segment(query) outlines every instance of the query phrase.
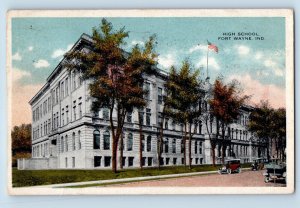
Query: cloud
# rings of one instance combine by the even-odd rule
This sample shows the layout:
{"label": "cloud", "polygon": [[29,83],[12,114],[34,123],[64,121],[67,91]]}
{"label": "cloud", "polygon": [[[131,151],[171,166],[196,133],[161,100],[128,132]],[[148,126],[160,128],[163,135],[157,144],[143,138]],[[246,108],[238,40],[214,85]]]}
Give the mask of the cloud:
{"label": "cloud", "polygon": [[170,68],[171,66],[175,65],[176,62],[175,57],[175,56],[171,54],[168,54],[164,56],[159,56],[158,59],[158,63],[163,67],[166,69]]}
{"label": "cloud", "polygon": [[17,52],[12,56],[12,60],[19,61],[23,60],[22,59],[22,57],[19,52]]}
{"label": "cloud", "polygon": [[72,48],[73,45],[71,44],[69,44],[66,49],[59,48],[59,49],[54,50],[51,56],[52,58],[56,58],[61,57]]}
{"label": "cloud", "polygon": [[13,68],[12,71],[12,82],[16,82],[23,78],[24,77],[30,78],[31,76],[32,75],[28,72],[17,68]]}
{"label": "cloud", "polygon": [[[220,67],[218,63],[214,57],[209,57],[208,60],[208,67],[209,69],[220,70]],[[207,66],[207,58],[203,57],[197,64],[196,62],[196,67],[198,68],[202,67],[201,66],[206,68]]]}
{"label": "cloud", "polygon": [[250,48],[244,45],[237,45],[234,47],[236,47],[238,54],[243,56],[244,55],[245,55],[249,54]]}
{"label": "cloud", "polygon": [[245,74],[243,75],[233,75],[229,76],[228,80],[232,80],[234,79],[238,80],[241,84],[244,90],[244,94],[247,95],[251,95],[250,103],[253,104],[259,104],[261,100],[269,100],[270,103],[274,108],[285,107],[286,103],[285,102],[285,89],[283,89],[273,84],[263,84],[257,80],[253,79],[249,74]]}
{"label": "cloud", "polygon": [[261,59],[263,55],[262,52],[258,51],[260,52],[258,52],[255,54],[255,58],[256,60],[260,60]]}
{"label": "cloud", "polygon": [[144,46],[146,44],[142,41],[136,40],[134,40],[130,43],[133,45],[137,45],[137,44],[141,46]]}
{"label": "cloud", "polygon": [[28,51],[32,51],[33,50],[33,46],[29,46],[28,49]]}
{"label": "cloud", "polygon": [[207,50],[207,45],[203,45],[199,44],[195,46],[194,46],[189,49],[189,53],[192,53],[199,50]]}
{"label": "cloud", "polygon": [[266,59],[264,62],[264,66],[269,68],[273,70],[276,77],[277,76],[283,77],[284,75],[284,70],[279,67],[279,64],[271,59]]}
{"label": "cloud", "polygon": [[28,72],[17,68],[13,68],[12,71],[12,103],[12,127],[16,125],[20,125],[23,123],[31,123],[31,109],[29,104],[28,103],[31,98],[35,95],[42,86],[43,85],[39,84],[21,85],[19,81],[23,78],[27,78],[30,79],[32,75]]}
{"label": "cloud", "polygon": [[33,64],[35,68],[44,68],[50,66],[49,62],[48,61],[43,59],[39,59],[39,60],[34,62]]}

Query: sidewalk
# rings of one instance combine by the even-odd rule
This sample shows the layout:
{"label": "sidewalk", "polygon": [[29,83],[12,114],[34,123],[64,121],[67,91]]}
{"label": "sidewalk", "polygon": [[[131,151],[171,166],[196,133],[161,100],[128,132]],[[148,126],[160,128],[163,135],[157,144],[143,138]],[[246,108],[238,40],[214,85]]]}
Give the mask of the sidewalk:
{"label": "sidewalk", "polygon": [[99,180],[95,181],[75,182],[71,183],[55,184],[38,186],[34,186],[34,187],[41,188],[65,188],[75,186],[99,184],[100,185],[121,182],[119,183],[127,182],[140,181],[158,179],[163,179],[180,177],[191,176],[200,175],[215,174],[219,172],[217,171],[206,171],[202,172],[185,173],[177,174],[162,175],[154,176],[147,176],[143,177],[125,178],[119,179]]}

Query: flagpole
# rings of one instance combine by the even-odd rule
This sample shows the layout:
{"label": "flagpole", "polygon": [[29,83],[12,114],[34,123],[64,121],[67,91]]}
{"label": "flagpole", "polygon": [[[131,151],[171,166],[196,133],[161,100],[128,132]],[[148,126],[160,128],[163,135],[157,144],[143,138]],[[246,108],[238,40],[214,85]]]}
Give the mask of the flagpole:
{"label": "flagpole", "polygon": [[208,56],[209,50],[207,45],[207,78],[209,78],[208,71]]}

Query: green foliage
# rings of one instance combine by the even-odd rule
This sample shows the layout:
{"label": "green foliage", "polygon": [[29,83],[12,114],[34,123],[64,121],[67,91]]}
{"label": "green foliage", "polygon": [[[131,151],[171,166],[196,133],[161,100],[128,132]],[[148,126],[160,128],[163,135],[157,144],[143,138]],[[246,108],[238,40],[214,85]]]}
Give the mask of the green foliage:
{"label": "green foliage", "polygon": [[18,153],[31,153],[31,124],[23,124],[19,126],[14,126],[14,127],[11,133],[12,145],[12,154],[13,156],[17,154]]}
{"label": "green foliage", "polygon": [[[83,74],[84,79],[90,80],[90,94],[93,99],[92,110],[96,112],[101,108],[105,107],[110,110],[110,125],[112,132],[113,145],[112,152],[112,163],[113,171],[116,172],[116,154],[118,143],[122,130],[126,114],[134,108],[140,108],[146,105],[145,95],[149,92],[143,89],[143,75],[146,73],[154,73],[154,67],[157,56],[154,51],[155,40],[155,36],[151,36],[142,49],[139,45],[135,45],[132,50],[128,53],[122,50],[121,46],[127,43],[125,41],[129,34],[124,27],[117,31],[113,30],[112,24],[104,18],[98,28],[93,28],[92,41],[88,49],[76,50],[65,55],[66,59],[65,66],[72,70],[80,70]],[[117,113],[117,125],[114,124],[112,116],[114,109]]]}
{"label": "green foliage", "polygon": [[176,121],[182,123],[193,123],[197,119],[198,119],[201,114],[201,110],[199,107],[199,103],[201,96],[202,98],[200,87],[200,83],[198,79],[199,71],[192,72],[191,66],[188,61],[184,61],[182,66],[178,73],[175,67],[171,67],[170,74],[165,85],[166,92],[165,103],[166,108],[165,109],[165,115],[172,117]]}
{"label": "green foliage", "polygon": [[241,92],[240,92],[238,87],[238,83],[234,81],[228,84],[229,85],[224,84],[222,79],[218,77],[215,81],[213,89],[213,97],[209,102],[212,115],[216,117],[218,121],[219,121],[224,124],[222,125],[227,125],[233,122],[238,117],[240,108],[245,102],[249,97],[247,96],[241,96]]}
{"label": "green foliage", "polygon": [[249,130],[251,131],[258,137],[260,142],[267,144],[268,157],[270,157],[269,149],[272,149],[272,144],[275,143],[277,158],[280,154],[280,158],[284,159],[284,152],[286,145],[286,111],[284,108],[274,109],[269,105],[268,101],[261,101],[260,105],[256,107],[254,111],[251,114],[249,118],[250,119],[248,125]]}

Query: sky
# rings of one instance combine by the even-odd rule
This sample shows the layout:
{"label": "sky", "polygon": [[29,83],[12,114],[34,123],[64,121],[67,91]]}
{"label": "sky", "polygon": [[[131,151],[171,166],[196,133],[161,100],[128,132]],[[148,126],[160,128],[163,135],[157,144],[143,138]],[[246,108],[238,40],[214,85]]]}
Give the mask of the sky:
{"label": "sky", "polygon": [[[121,46],[127,51],[136,44],[143,45],[150,35],[156,34],[156,43],[155,50],[158,54],[158,67],[166,71],[173,65],[179,69],[184,60],[188,59],[195,69],[201,69],[201,78],[206,79],[207,57],[208,51],[208,70],[211,83],[218,77],[222,76],[225,82],[229,82],[234,79],[240,82],[245,94],[252,96],[249,102],[252,105],[258,104],[261,100],[268,100],[273,108],[285,107],[285,79],[286,75],[285,64],[285,19],[280,17],[265,17],[261,18],[253,17],[228,17],[224,18],[206,17],[175,17],[152,18],[147,17],[143,18],[107,18],[116,30],[123,27],[129,32],[129,36],[126,40],[127,45]],[[93,27],[99,26],[102,18],[12,18],[12,71],[13,75],[12,114],[12,126],[31,122],[31,111],[28,102],[45,83],[47,78],[57,65],[63,56],[79,38],[82,33],[91,34]],[[218,47],[218,53],[207,49],[207,40]],[[255,35],[247,35],[238,33],[250,33]],[[249,37],[253,38],[250,40],[241,39]],[[254,40],[258,36],[261,40]],[[241,38],[237,41],[233,38]]]}

